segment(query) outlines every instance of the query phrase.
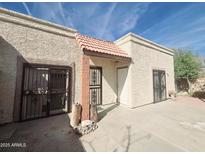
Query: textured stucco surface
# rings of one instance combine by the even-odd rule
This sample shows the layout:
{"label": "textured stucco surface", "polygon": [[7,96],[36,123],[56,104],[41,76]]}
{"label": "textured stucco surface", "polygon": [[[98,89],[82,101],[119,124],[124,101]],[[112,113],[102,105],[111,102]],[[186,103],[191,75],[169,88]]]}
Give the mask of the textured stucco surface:
{"label": "textured stucco surface", "polygon": [[4,41],[1,37],[0,40],[0,123],[3,123],[12,121],[12,115],[14,104],[13,106],[14,100],[15,87],[16,75],[16,63],[17,65],[16,59],[17,53],[11,51],[15,51],[15,49]]}
{"label": "textured stucco surface", "polygon": [[90,65],[93,66],[101,66],[102,68],[102,104],[108,104],[116,102],[117,97],[117,93],[116,70],[116,62],[113,60],[108,59],[104,58],[94,57],[90,57]]}
{"label": "textured stucco surface", "polygon": [[[90,59],[90,65],[93,66],[98,66],[102,67],[102,103],[103,105],[112,103],[116,103],[117,102],[118,92],[117,94],[118,87],[117,72],[117,68],[125,67],[129,66],[129,62],[125,60],[118,61],[118,60],[103,58],[91,56]],[[127,80],[131,79],[127,76],[128,79]],[[128,95],[129,99],[132,99],[129,97]]]}
{"label": "textured stucco surface", "polygon": [[[146,39],[133,33],[129,33],[125,35],[119,39],[115,41],[116,44],[120,46],[124,46],[124,47],[129,45],[129,47],[131,43],[134,42],[140,45],[145,46],[149,48],[151,48],[158,51],[172,55],[173,55],[173,50],[170,49],[156,43]],[[130,48],[125,52],[131,53],[131,49]]]}
{"label": "textured stucco surface", "polygon": [[[6,15],[7,19],[15,20],[19,20],[20,22],[41,27],[41,28],[36,28],[23,25],[13,22],[2,21],[0,17],[0,80],[0,123],[5,123],[13,121],[14,102],[19,104],[21,79],[22,69],[22,63],[24,62],[44,64],[60,65],[64,65],[68,66],[75,62],[75,102],[80,102],[81,76],[80,72],[81,70],[80,60],[81,56],[81,52],[76,41],[74,37],[74,32],[64,30],[51,27],[30,21],[25,20]],[[43,28],[49,30],[47,31],[41,30],[43,25]],[[0,16],[6,16],[1,14],[0,14]],[[14,100],[16,96],[17,100]],[[16,94],[15,89],[17,89]],[[17,117],[17,113],[15,113]]]}
{"label": "textured stucco surface", "polygon": [[129,103],[127,103],[132,105],[129,107],[135,107],[154,102],[153,101],[153,75],[152,73],[153,69],[165,70],[166,72],[166,77],[167,95],[169,90],[175,90],[174,79],[174,68],[172,52],[171,54],[170,52],[155,46],[148,43],[144,42],[144,45],[140,44],[139,44],[141,40],[137,40],[136,38],[129,38],[134,36],[129,36],[120,41],[116,42],[120,47],[126,51],[129,51],[129,54],[132,58],[132,62],[131,62],[129,70],[128,75],[130,78],[130,93],[131,99]]}
{"label": "textured stucco surface", "polygon": [[[74,37],[75,30],[68,29],[40,21],[33,20],[31,17],[27,17],[10,13],[2,13],[0,8],[0,88],[0,123],[12,122],[14,120],[18,120],[19,115],[21,90],[22,68],[24,62],[43,64],[75,66],[73,78],[75,85],[73,89],[74,98],[74,102],[78,102],[81,103],[82,74],[81,61],[82,53]],[[143,39],[132,34],[129,34],[114,42],[132,57],[132,62],[127,62],[122,60],[102,58],[91,56],[90,65],[102,66],[103,72],[103,83],[102,88],[103,104],[109,104],[117,101],[117,68],[122,67],[129,66],[127,77],[129,93],[128,92],[129,101],[124,105],[132,108],[153,102],[153,82],[152,69],[166,70],[166,78],[167,92],[175,89],[174,84],[174,77],[173,54],[170,50],[149,41]],[[14,116],[17,119],[13,119]]]}
{"label": "textured stucco surface", "polygon": [[[128,89],[128,92],[127,90],[126,95],[122,93],[120,93],[120,92],[119,88],[120,90],[119,84],[121,83],[118,83],[120,81],[117,81],[118,96],[118,103],[122,106],[126,107],[130,107],[131,109],[132,105],[131,102],[132,102],[131,87],[132,89],[131,84],[131,77],[130,73],[131,71],[130,66],[131,62],[121,61],[122,62],[118,62],[116,66],[117,72],[117,78],[121,78],[119,76],[120,74],[118,72],[119,69],[127,67],[125,68],[127,68],[127,72],[123,74],[122,74],[125,78],[126,76],[126,81],[125,79],[126,82],[120,84],[124,86],[122,88],[124,89],[123,92],[126,89]],[[128,101],[124,102],[126,101],[120,101],[120,95],[125,95],[122,97],[128,97],[123,99]],[[125,51],[129,51],[130,48],[127,48],[129,49]]]}

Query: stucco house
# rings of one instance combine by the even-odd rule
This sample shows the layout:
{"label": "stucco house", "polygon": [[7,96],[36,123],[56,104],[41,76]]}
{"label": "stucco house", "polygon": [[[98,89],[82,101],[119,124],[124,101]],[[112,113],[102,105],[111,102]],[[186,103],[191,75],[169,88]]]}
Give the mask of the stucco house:
{"label": "stucco house", "polygon": [[0,11],[0,124],[34,119],[71,111],[71,107],[73,103],[80,103],[82,106],[82,120],[90,119],[90,104],[104,105],[105,104],[115,103],[130,108],[135,108],[150,103],[163,101],[169,98],[168,92],[175,90],[174,77],[173,52],[172,50],[157,44],[132,33],[126,35],[113,42],[101,40],[80,34],[76,30],[58,25],[18,13],[1,8]]}

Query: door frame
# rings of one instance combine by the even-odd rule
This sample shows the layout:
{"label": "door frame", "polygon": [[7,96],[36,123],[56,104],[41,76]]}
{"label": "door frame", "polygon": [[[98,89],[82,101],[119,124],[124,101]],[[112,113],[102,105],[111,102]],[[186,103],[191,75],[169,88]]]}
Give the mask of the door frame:
{"label": "door frame", "polygon": [[[157,69],[153,69],[152,71],[153,85],[153,103],[156,103],[167,100],[167,86],[166,83],[167,85],[166,80],[166,71],[164,70]],[[154,72],[157,72],[155,71],[160,72],[164,72],[165,78],[165,98],[163,99],[159,98],[161,99],[159,101],[155,101],[155,90],[154,77]],[[159,83],[160,83],[160,93],[161,91],[161,79]]]}
{"label": "door frame", "polygon": [[[121,69],[127,69],[125,68],[129,69],[129,66],[120,66],[122,67],[117,67],[116,72],[116,81],[117,95],[117,103],[121,103],[119,101],[119,95],[118,97],[119,90],[118,92],[119,87],[118,80],[118,70]],[[129,70],[128,69],[128,71],[129,71]]]}
{"label": "door frame", "polygon": [[[99,69],[100,71],[101,76],[100,77],[100,104],[98,105],[102,105],[103,97],[102,99],[103,95],[103,86],[102,81],[103,71],[102,66],[98,66],[90,65],[90,69],[88,70],[95,69]],[[90,86],[93,86],[91,85],[90,84],[91,77],[89,77],[89,98],[90,98],[90,88],[91,90]],[[89,100],[89,106],[90,104],[90,99]],[[89,73],[90,75],[90,72]]]}
{"label": "door frame", "polygon": [[[19,121],[26,121],[38,119],[43,118],[49,117],[61,114],[63,114],[71,112],[72,100],[72,72],[72,67],[71,67],[67,65],[54,65],[46,64],[30,63],[23,63],[22,79],[21,90],[21,99],[20,106]],[[59,113],[55,114],[47,114],[46,116],[31,118],[22,120],[22,115],[23,109],[22,111],[23,105],[23,98],[24,94],[23,94],[25,78],[25,68],[31,67],[48,68],[48,72],[50,75],[50,69],[54,69],[65,70],[69,72],[69,76],[67,76],[65,77],[69,79],[68,80],[69,84],[67,89],[66,90],[67,94],[68,92],[68,96],[66,97],[67,103],[67,108],[66,112]],[[48,81],[50,77],[48,74]],[[48,87],[50,86],[48,82]]]}

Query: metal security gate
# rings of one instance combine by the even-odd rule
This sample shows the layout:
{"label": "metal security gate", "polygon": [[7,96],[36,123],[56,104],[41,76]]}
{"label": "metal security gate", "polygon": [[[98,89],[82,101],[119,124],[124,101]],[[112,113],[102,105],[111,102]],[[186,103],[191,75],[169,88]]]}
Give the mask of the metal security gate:
{"label": "metal security gate", "polygon": [[21,115],[20,116],[21,121],[26,120],[35,119],[48,116],[67,112],[70,110],[71,98],[71,78],[72,76],[71,71],[71,67],[66,66],[56,66],[42,65],[38,65],[24,64],[23,76],[22,93]]}
{"label": "metal security gate", "polygon": [[157,102],[162,101],[166,99],[166,76],[165,71],[159,70],[153,70],[153,84],[154,98],[154,102]]}
{"label": "metal security gate", "polygon": [[103,104],[102,103],[102,67],[96,67],[92,66],[94,67],[90,67],[90,104],[99,105]]}

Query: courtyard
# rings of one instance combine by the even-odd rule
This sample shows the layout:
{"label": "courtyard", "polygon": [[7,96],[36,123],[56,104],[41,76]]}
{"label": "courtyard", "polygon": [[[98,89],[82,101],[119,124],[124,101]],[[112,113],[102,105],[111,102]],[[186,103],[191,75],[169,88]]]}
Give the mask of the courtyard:
{"label": "courtyard", "polygon": [[198,99],[186,96],[178,96],[176,99],[143,106],[132,109],[125,108],[114,104],[109,104],[99,107],[99,112],[100,120],[98,123],[99,128],[96,131],[84,136],[79,136],[74,133],[69,125],[69,116],[65,114],[42,119],[2,126],[0,127],[1,137],[1,143],[10,142],[10,143],[17,142],[26,143],[26,147],[18,148],[1,148],[2,151],[163,151],[167,152],[174,151],[205,151],[205,102]]}

